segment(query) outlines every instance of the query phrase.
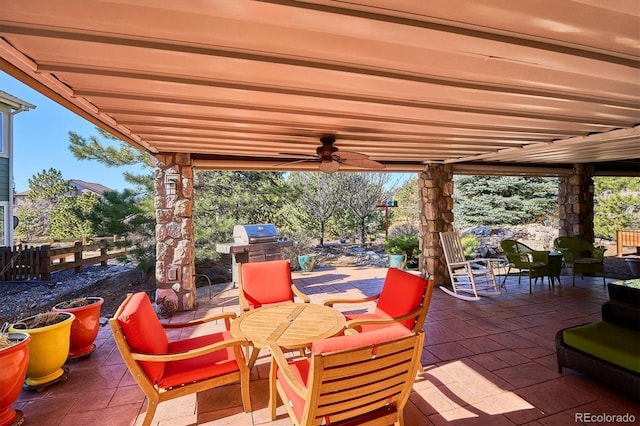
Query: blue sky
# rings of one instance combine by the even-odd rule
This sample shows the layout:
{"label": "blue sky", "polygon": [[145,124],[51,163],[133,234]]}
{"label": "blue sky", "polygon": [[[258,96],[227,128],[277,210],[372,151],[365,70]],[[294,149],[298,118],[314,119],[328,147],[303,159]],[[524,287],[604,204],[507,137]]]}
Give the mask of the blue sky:
{"label": "blue sky", "polygon": [[114,190],[120,190],[131,186],[126,183],[122,175],[125,170],[137,173],[142,170],[137,167],[108,168],[95,161],[81,160],[75,159],[69,149],[69,132],[73,131],[84,137],[97,135],[94,125],[5,73],[0,72],[0,90],[36,106],[37,108],[14,115],[14,179],[16,192],[28,190],[28,180],[34,175],[50,168],[54,168],[60,171],[65,180],[76,179],[102,184]]}

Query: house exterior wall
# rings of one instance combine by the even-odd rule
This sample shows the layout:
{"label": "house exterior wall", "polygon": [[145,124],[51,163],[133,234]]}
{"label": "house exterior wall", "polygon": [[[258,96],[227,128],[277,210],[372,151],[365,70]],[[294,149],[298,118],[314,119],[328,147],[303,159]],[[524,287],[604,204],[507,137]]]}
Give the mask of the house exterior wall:
{"label": "house exterior wall", "polygon": [[2,103],[0,98],[0,246],[12,246],[13,240],[13,228],[11,225],[13,221],[9,220],[12,209],[12,179],[11,160],[10,156],[12,140],[12,125],[11,121],[13,118],[10,107]]}
{"label": "house exterior wall", "polygon": [[0,202],[8,202],[10,198],[11,179],[10,176],[10,165],[9,158],[7,157],[0,156]]}

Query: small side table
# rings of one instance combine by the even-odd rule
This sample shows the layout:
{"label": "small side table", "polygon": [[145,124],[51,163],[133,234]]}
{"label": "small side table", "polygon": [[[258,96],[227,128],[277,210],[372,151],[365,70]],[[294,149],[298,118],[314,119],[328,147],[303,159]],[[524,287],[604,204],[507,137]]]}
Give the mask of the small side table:
{"label": "small side table", "polygon": [[500,287],[505,287],[505,282],[508,274],[509,268],[509,260],[505,257],[498,257],[496,258],[488,258],[488,261],[494,274],[494,276],[499,275],[503,276],[502,284],[501,282]]}
{"label": "small side table", "polygon": [[562,268],[563,258],[562,253],[554,251],[549,251],[549,259],[548,279],[552,286],[555,286],[555,280],[557,280],[558,284],[561,285],[560,276]]}

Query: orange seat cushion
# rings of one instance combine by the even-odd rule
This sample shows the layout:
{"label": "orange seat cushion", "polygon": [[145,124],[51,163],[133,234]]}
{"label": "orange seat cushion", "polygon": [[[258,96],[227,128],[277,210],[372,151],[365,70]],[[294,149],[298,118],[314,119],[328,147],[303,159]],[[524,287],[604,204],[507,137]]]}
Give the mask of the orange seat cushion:
{"label": "orange seat cushion", "polygon": [[[166,354],[169,347],[169,344],[167,336],[146,293],[139,292],[132,295],[128,302],[127,302],[117,320],[130,348],[134,352],[148,354]],[[140,366],[153,384],[157,383],[160,378],[164,375],[165,369],[165,363],[161,362],[146,362],[140,361]]]}
{"label": "orange seat cushion", "polygon": [[[408,329],[399,326],[393,327],[386,326],[385,328],[365,333],[361,333],[353,335],[344,335],[320,340],[313,343],[311,351],[314,356],[324,353],[329,353],[342,351],[371,346],[398,339],[413,334]],[[287,398],[286,403],[290,405],[298,421],[301,421],[306,401],[291,389],[280,368],[277,373],[277,377]],[[310,367],[310,358],[294,359],[289,364],[290,370],[306,387],[311,377],[309,377]]]}
{"label": "orange seat cushion", "polygon": [[[193,382],[237,371],[239,370],[233,347],[228,347],[221,350],[208,354],[180,361],[167,362],[164,375],[158,382],[158,387],[167,388]],[[215,333],[169,343],[168,353],[180,353],[199,348],[226,340],[232,339],[231,333],[227,331]]]}
{"label": "orange seat cushion", "polygon": [[[410,313],[419,307],[423,300],[427,282],[424,278],[401,270],[396,268],[389,268],[385,280],[375,311],[380,318],[391,317],[395,318]],[[413,330],[416,318],[412,318],[401,323],[409,329]]]}
{"label": "orange seat cushion", "polygon": [[291,286],[292,284],[290,266],[288,260],[279,260],[275,261],[247,263],[242,264],[242,289],[245,297],[248,302],[253,308],[257,308],[263,305],[288,301],[293,301],[294,297]]}
{"label": "orange seat cushion", "polygon": [[[305,404],[305,399],[300,397],[297,393],[292,390],[281,369],[279,369],[277,373],[277,378],[280,383],[288,400],[283,403],[289,404],[299,423],[301,420]],[[300,380],[305,386],[307,389],[307,380],[310,367],[310,358],[304,358],[302,359],[297,359],[289,363],[289,366],[292,374]]]}

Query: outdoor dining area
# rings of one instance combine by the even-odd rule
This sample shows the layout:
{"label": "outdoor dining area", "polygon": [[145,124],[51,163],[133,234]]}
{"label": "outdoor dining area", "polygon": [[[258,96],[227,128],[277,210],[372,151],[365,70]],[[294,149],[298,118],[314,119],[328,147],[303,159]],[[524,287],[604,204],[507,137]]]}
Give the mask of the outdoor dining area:
{"label": "outdoor dining area", "polygon": [[[130,294],[113,317],[99,332],[95,351],[87,358],[66,363],[69,378],[40,392],[22,391],[14,407],[24,413],[25,425],[134,425],[252,425],[339,424],[341,417],[371,413],[349,424],[365,424],[365,420],[383,419],[389,424],[423,425],[436,424],[563,424],[589,422],[589,416],[640,416],[637,402],[582,373],[566,368],[558,372],[554,335],[561,329],[600,320],[600,306],[610,298],[600,276],[575,276],[575,287],[566,276],[558,286],[536,286],[533,292],[515,275],[495,276],[503,284],[497,294],[470,301],[450,296],[413,272],[393,268],[347,267],[320,268],[312,272],[291,272],[286,261],[243,264],[240,289],[231,282],[198,289],[197,309],[158,319],[147,293]],[[382,308],[399,318],[403,326],[387,319]],[[169,353],[188,352],[191,360]],[[207,369],[204,381],[197,376]],[[205,358],[209,366],[195,360]],[[270,285],[279,281],[288,285]]]}

